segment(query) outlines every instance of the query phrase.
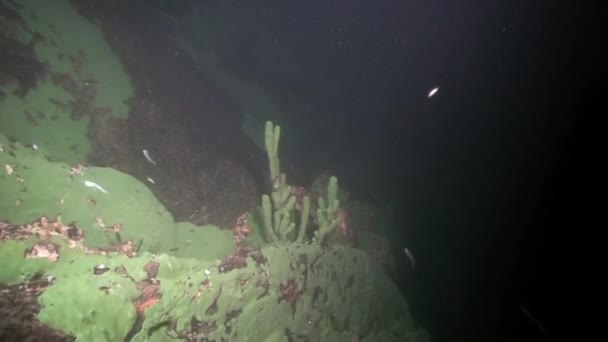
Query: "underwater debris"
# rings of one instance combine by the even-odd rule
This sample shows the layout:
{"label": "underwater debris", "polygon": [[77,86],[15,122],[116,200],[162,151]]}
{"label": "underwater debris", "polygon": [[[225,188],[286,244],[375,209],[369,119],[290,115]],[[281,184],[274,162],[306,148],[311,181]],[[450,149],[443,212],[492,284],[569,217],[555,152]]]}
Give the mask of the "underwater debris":
{"label": "underwater debris", "polygon": [[59,246],[53,243],[47,243],[43,242],[41,243],[37,243],[33,245],[33,246],[26,250],[26,254],[25,255],[26,259],[41,258],[45,258],[52,262],[56,262],[59,260],[59,256],[58,249],[59,251]]}
{"label": "underwater debris", "polygon": [[[103,248],[88,248],[84,246],[84,231],[76,226],[74,222],[66,225],[61,222],[61,216],[58,216],[56,220],[52,221],[43,215],[40,219],[24,225],[14,225],[4,221],[0,221],[0,241],[19,240],[24,240],[34,236],[44,240],[54,236],[61,236],[67,240],[69,248],[78,248],[82,250],[87,254],[93,254],[106,255],[111,252],[119,253],[128,257],[134,257],[138,255],[138,248],[132,239],[122,243],[119,238],[119,243]],[[106,229],[114,232],[118,235],[121,228],[121,224],[115,224]],[[35,255],[44,255],[44,251],[41,248],[43,242],[37,242],[38,246],[32,253],[39,253]],[[58,246],[55,251],[59,252]]]}
{"label": "underwater debris", "polygon": [[142,294],[132,302],[136,310],[137,314],[135,321],[127,335],[125,337],[124,341],[130,341],[137,333],[141,331],[145,317],[145,310],[153,306],[160,301],[162,296],[160,293],[160,283],[154,279],[145,279],[136,283],[137,289],[141,291]]}
{"label": "underwater debris", "polygon": [[219,267],[219,272],[222,273],[226,273],[231,271],[236,268],[243,268],[247,266],[246,259],[246,257],[243,257],[239,255],[231,255],[221,260]]}
{"label": "underwater debris", "polygon": [[152,278],[156,278],[157,276],[160,265],[160,263],[156,261],[149,261],[143,268],[146,273],[148,278],[150,279]]}
{"label": "underwater debris", "polygon": [[93,269],[93,273],[96,275],[100,275],[108,271],[109,271],[109,267],[107,265],[103,264],[98,264],[100,265],[96,265]]}
{"label": "underwater debris", "polygon": [[136,287],[142,294],[132,302],[139,314],[142,315],[146,309],[153,306],[161,299],[162,295],[160,292],[160,282],[156,278],[160,264],[156,261],[151,260],[143,268],[147,274],[147,278],[137,282]]}
{"label": "underwater debris", "polygon": [[237,246],[235,253],[226,257],[222,259],[218,268],[220,273],[226,273],[236,268],[237,269],[247,267],[247,257],[251,257],[255,261],[257,266],[259,266],[263,264],[267,264],[268,260],[264,255],[261,250],[250,247],[246,247],[241,245],[242,246]]}
{"label": "underwater debris", "polygon": [[234,242],[237,247],[241,245],[245,238],[249,235],[251,231],[251,227],[248,223],[249,211],[247,211],[239,216],[235,225],[233,229],[233,238]]}
{"label": "underwater debris", "polygon": [[101,228],[105,228],[106,227],[105,223],[104,223],[102,218],[98,217],[96,217],[95,220],[96,224]]}
{"label": "underwater debris", "polygon": [[286,285],[279,284],[281,295],[279,298],[279,302],[282,300],[286,300],[290,304],[292,308],[292,315],[295,315],[297,301],[299,300],[302,295],[304,291],[298,284],[293,277],[288,279]]}
{"label": "underwater debris", "polygon": [[16,166],[14,165],[5,164],[5,169],[7,173],[9,176],[12,175],[15,170]]}
{"label": "underwater debris", "polygon": [[72,177],[78,175],[83,175],[85,170],[88,168],[81,164],[77,164],[77,165],[70,167],[69,172],[70,177]]}
{"label": "underwater debris", "polygon": [[60,222],[61,217],[59,215],[55,221],[49,220],[46,216],[42,216],[40,219],[24,225],[13,225],[4,221],[0,221],[0,241],[17,240],[23,240],[33,236],[44,238],[55,236],[62,236],[71,241],[70,245],[80,244],[84,232],[73,224],[65,225]]}
{"label": "underwater debris", "polygon": [[85,251],[89,254],[97,254],[106,255],[111,252],[115,252],[126,256],[130,258],[137,256],[138,252],[134,247],[134,243],[132,240],[128,240],[127,242],[115,244],[108,248],[88,249]]}

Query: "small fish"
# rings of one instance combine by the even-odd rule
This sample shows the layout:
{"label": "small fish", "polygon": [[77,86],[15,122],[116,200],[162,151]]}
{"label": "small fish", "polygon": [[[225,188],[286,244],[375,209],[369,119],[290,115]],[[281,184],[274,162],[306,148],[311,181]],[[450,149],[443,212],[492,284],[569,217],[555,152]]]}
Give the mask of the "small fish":
{"label": "small fish", "polygon": [[408,248],[404,248],[405,255],[407,256],[411,263],[413,269],[414,268],[416,267],[416,263],[415,258],[413,254]]}
{"label": "small fish", "polygon": [[90,181],[85,180],[84,182],[85,186],[94,188],[102,192],[107,194],[108,192],[102,187],[98,184]]}
{"label": "small fish", "polygon": [[428,92],[427,98],[429,98],[433,96],[438,92],[439,88],[440,87],[436,87],[432,89]]}
{"label": "small fish", "polygon": [[150,183],[155,184],[155,182],[152,178],[148,177],[147,178],[147,179]]}
{"label": "small fish", "polygon": [[144,149],[142,150],[143,154],[147,160],[149,162],[155,165],[156,165],[156,162],[151,158],[148,150]]}
{"label": "small fish", "polygon": [[527,310],[525,306],[521,303],[520,304],[520,308],[526,318],[534,324],[535,324],[540,334],[546,336],[550,334],[544,324],[534,317],[529,310]]}

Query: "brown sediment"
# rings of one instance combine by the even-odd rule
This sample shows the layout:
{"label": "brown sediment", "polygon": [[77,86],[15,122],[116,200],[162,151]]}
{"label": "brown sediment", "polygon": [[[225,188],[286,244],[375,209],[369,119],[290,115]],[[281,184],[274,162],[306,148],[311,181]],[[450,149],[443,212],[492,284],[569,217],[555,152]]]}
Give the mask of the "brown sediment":
{"label": "brown sediment", "polygon": [[37,316],[42,307],[37,298],[52,284],[48,279],[44,279],[41,274],[26,282],[9,285],[0,283],[0,322],[0,341],[48,341],[52,342],[75,341],[75,337],[52,328],[40,322],[37,318]]}
{"label": "brown sediment", "polygon": [[[258,201],[266,174],[265,157],[247,136],[240,131],[240,115],[224,93],[175,43],[175,29],[158,23],[158,13],[136,3],[111,0],[102,2],[84,0],[71,2],[83,15],[98,25],[108,43],[119,57],[132,81],[135,95],[127,102],[130,108],[129,118],[125,120],[109,118],[104,111],[88,108],[92,122],[90,136],[93,147],[89,162],[96,165],[109,166],[132,175],[145,182],[148,177],[154,178],[155,184],[151,190],[178,220],[201,224],[212,224],[226,228],[231,227],[239,215],[248,210]],[[79,55],[67,56],[63,58],[72,58],[72,66],[75,71],[87,66],[86,57]],[[147,148],[158,165],[152,169],[140,152]],[[72,102],[70,107],[86,107]],[[75,111],[76,118],[81,111]]]}

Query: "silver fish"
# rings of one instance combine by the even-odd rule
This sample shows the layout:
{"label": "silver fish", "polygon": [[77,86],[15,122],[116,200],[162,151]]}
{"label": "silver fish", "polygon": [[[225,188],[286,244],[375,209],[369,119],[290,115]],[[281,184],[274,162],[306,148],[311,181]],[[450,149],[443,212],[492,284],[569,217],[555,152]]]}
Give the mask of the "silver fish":
{"label": "silver fish", "polygon": [[427,95],[427,98],[429,98],[433,96],[438,92],[439,88],[440,87],[436,87],[432,89],[431,89]]}
{"label": "silver fish", "polygon": [[102,192],[107,194],[108,192],[102,187],[98,184],[87,180],[84,181],[85,186],[94,188]]}
{"label": "silver fish", "polygon": [[530,311],[521,303],[520,304],[520,308],[524,316],[531,322],[536,326],[540,334],[545,336],[549,335],[549,334],[548,330],[544,324],[534,317]]}
{"label": "silver fish", "polygon": [[414,268],[416,267],[416,263],[415,258],[413,254],[408,248],[404,248],[404,251],[406,255],[410,261],[412,268]]}
{"label": "silver fish", "polygon": [[147,160],[149,162],[155,165],[156,165],[156,162],[151,158],[148,150],[144,149],[142,150],[143,154]]}

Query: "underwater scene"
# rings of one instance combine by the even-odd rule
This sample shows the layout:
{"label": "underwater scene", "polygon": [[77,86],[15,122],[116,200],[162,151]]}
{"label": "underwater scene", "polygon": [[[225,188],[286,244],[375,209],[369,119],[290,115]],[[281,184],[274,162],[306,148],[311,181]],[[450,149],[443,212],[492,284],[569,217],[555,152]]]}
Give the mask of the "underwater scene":
{"label": "underwater scene", "polygon": [[[383,270],[390,258],[385,239],[378,233],[370,238],[369,246],[354,248],[355,237],[344,208],[348,205],[335,175],[319,176],[309,189],[292,184],[280,163],[280,137],[291,132],[270,121],[249,130],[262,142],[269,163],[258,171],[268,179],[259,198],[254,177],[212,145],[227,144],[245,154],[256,147],[241,132],[234,110],[226,105],[221,82],[238,82],[218,73],[218,80],[197,80],[191,75],[179,75],[197,70],[176,70],[171,84],[145,84],[158,70],[143,70],[137,85],[105,37],[101,23],[86,17],[69,1],[8,1],[2,3],[3,61],[12,65],[2,76],[0,160],[4,170],[0,182],[2,291],[15,298],[13,310],[3,308],[18,332],[44,335],[40,340],[118,341],[255,341],[322,340],[331,341],[411,339],[427,341],[425,330],[415,323],[404,297]],[[181,109],[164,107],[188,105],[218,112],[223,117],[198,132],[188,125],[208,125],[202,116],[191,122],[174,122]],[[183,87],[188,81],[199,98],[185,105],[173,94],[165,94],[168,102],[156,103],[156,87]],[[209,129],[235,133],[234,142],[200,141],[201,147],[192,149],[191,134],[205,135]],[[194,59],[198,56],[180,56],[179,41],[166,40],[168,57]],[[363,207],[360,215],[371,215],[372,209]],[[233,139],[215,134],[210,139]],[[113,44],[138,44],[127,40]]]}
{"label": "underwater scene", "polygon": [[555,19],[540,20],[541,7],[503,2],[396,1],[160,0],[0,0],[0,341],[351,341],[515,341],[552,339],[557,323],[552,285],[561,273],[553,263],[559,244],[546,236],[544,228],[568,221],[554,190],[568,161],[572,126],[565,88],[547,74],[565,60],[546,61],[543,46],[560,49],[544,38]]}

